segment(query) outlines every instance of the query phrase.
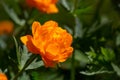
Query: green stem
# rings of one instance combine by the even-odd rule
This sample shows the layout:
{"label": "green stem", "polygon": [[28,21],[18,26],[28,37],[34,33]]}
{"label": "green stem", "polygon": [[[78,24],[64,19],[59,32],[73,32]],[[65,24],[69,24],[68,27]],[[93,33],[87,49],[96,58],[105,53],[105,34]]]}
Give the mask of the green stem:
{"label": "green stem", "polygon": [[19,52],[18,42],[17,41],[14,35],[11,37],[13,37],[15,44],[17,56],[18,61],[18,65],[20,65],[20,56],[21,56]]}
{"label": "green stem", "polygon": [[75,11],[77,7],[77,1],[79,0],[74,0],[73,3],[73,9],[70,11],[74,14]]}
{"label": "green stem", "polygon": [[[71,61],[71,75],[70,80],[75,80],[75,55],[73,50],[73,53]],[[78,0],[74,0],[73,3],[73,8],[72,13],[75,17],[75,13],[74,13],[77,7],[77,4]],[[75,34],[75,28],[73,28],[73,38]],[[74,45],[73,43],[73,46],[75,49]]]}
{"label": "green stem", "polygon": [[24,67],[20,70],[14,78],[13,80],[17,80],[17,78],[20,77],[18,76],[22,74],[24,70],[28,67],[37,56],[38,55],[33,55],[27,62]]}
{"label": "green stem", "polygon": [[71,80],[75,80],[75,55],[73,51],[72,59],[70,60],[72,60],[71,63]]}

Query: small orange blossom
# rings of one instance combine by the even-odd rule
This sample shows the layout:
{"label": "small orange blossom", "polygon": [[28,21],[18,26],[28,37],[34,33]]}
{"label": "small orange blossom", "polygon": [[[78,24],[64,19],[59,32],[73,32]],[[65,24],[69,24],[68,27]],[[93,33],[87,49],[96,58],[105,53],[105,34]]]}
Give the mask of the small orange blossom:
{"label": "small orange blossom", "polygon": [[63,29],[58,26],[57,22],[53,21],[48,21],[42,25],[38,22],[34,21],[36,22],[33,22],[32,27],[32,35],[34,36],[28,35],[21,37],[21,41],[26,45],[29,51],[36,54],[40,54],[44,63],[46,67],[54,67],[56,63],[63,62],[72,54],[73,50],[73,48],[71,46],[72,40],[72,36],[68,33],[67,32],[67,31]]}
{"label": "small orange blossom", "polygon": [[13,23],[10,21],[4,20],[6,21],[0,21],[0,36],[2,34],[11,33],[13,29]]}
{"label": "small orange blossom", "polygon": [[2,73],[0,73],[0,80],[8,80],[6,75]]}
{"label": "small orange blossom", "polygon": [[50,13],[57,13],[58,11],[58,10],[55,4],[56,4],[58,0],[26,0],[26,2],[30,7],[34,7],[43,12],[45,12],[49,14]]}

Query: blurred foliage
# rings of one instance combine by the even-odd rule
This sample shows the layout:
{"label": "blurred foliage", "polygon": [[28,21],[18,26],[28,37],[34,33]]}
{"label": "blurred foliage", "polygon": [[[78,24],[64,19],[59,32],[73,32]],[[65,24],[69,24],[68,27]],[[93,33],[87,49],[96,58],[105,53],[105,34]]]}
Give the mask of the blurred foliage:
{"label": "blurred foliage", "polygon": [[[66,29],[67,30],[72,34],[74,39],[73,38],[74,55],[75,55],[74,59],[75,76],[75,80],[119,80],[120,78],[120,0],[60,0],[57,4],[58,10],[59,8],[59,13],[55,14],[47,14],[40,12],[39,11],[35,9],[31,9],[26,5],[25,0],[0,0],[0,21],[5,20],[11,20],[14,24],[14,30],[12,35],[0,35],[0,68],[2,72],[6,73],[7,77],[8,75],[9,80],[12,80],[19,71],[29,62],[29,58],[30,58],[35,55],[31,55],[27,50],[26,47],[22,44],[20,40],[20,36],[27,34],[31,34],[31,25],[33,21],[38,21],[42,24],[47,21],[50,20],[54,20],[58,22],[61,27]],[[53,69],[44,67],[40,56],[37,56],[37,60],[36,58],[25,70],[19,77],[18,80],[70,80],[72,58],[69,58],[66,62],[62,63],[59,64],[57,68],[53,68]]]}

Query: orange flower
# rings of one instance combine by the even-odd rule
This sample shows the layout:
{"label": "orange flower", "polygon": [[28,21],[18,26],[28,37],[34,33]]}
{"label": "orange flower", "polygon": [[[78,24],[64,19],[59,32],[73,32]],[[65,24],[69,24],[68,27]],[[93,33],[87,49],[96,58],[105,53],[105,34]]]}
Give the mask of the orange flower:
{"label": "orange flower", "polygon": [[5,74],[1,73],[0,74],[0,80],[8,80]]}
{"label": "orange flower", "polygon": [[49,14],[50,13],[57,13],[58,11],[58,10],[55,4],[56,4],[58,0],[26,0],[26,2],[30,7],[34,7],[43,12],[45,12]]}
{"label": "orange flower", "polygon": [[32,25],[32,35],[34,36],[28,35],[21,37],[21,41],[26,45],[29,51],[36,54],[40,54],[41,55],[42,59],[43,60],[46,67],[54,67],[56,63],[63,62],[72,54],[73,48],[71,46],[72,40],[72,36],[68,33],[67,32],[67,31],[59,27],[57,23],[54,21],[49,21],[47,22],[42,25],[38,22],[34,22]]}
{"label": "orange flower", "polygon": [[0,35],[3,34],[7,33],[11,33],[13,29],[13,23],[10,21],[1,21],[0,24]]}

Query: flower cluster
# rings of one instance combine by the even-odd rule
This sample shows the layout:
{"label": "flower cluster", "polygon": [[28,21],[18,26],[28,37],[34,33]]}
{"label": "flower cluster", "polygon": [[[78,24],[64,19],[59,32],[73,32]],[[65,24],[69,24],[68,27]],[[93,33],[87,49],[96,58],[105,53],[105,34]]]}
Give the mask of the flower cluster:
{"label": "flower cluster", "polygon": [[58,26],[57,22],[53,21],[49,21],[47,22],[42,25],[38,22],[34,22],[32,25],[32,36],[30,35],[28,35],[21,37],[21,41],[26,45],[29,51],[35,54],[40,54],[42,58],[42,60],[43,60],[46,67],[54,67],[56,63],[63,62],[72,54],[73,50],[73,48],[71,46],[72,41],[72,37],[67,31],[63,29]]}
{"label": "flower cluster", "polygon": [[43,12],[45,12],[49,14],[50,13],[57,13],[58,11],[58,10],[55,4],[56,4],[58,0],[26,0],[27,4],[31,7],[34,7]]}

